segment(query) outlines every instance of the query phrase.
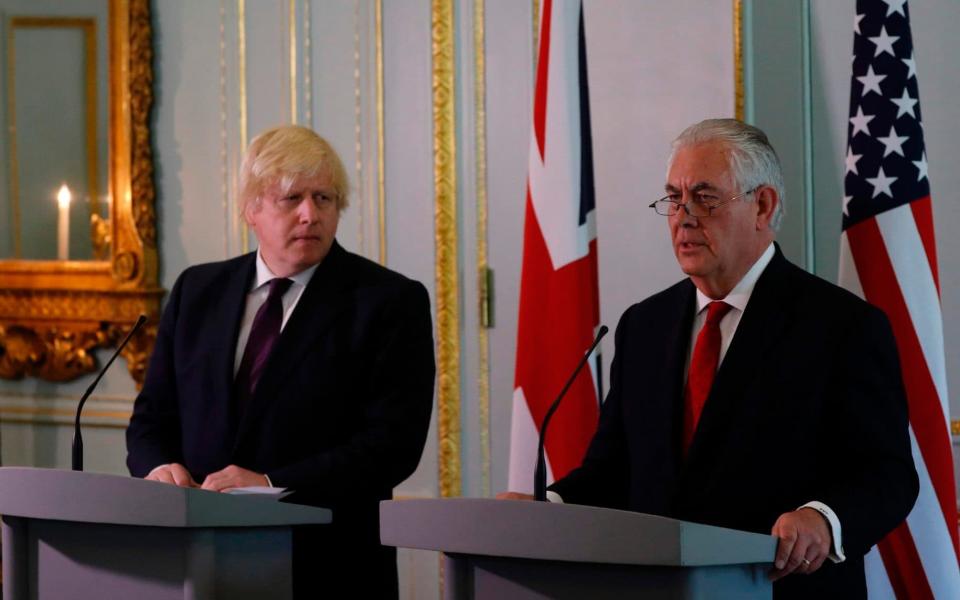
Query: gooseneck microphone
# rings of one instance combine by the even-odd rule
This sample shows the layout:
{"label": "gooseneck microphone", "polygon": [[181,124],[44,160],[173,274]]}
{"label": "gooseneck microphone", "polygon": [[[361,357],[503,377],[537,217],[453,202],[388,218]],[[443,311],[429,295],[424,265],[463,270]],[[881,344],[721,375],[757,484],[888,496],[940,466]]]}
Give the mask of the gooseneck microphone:
{"label": "gooseneck microphone", "polygon": [[601,325],[593,342],[562,389],[558,396],[548,410],[541,424],[540,431],[537,462],[534,477],[534,500],[539,501],[546,501],[546,473],[545,450],[544,446],[547,428],[551,418],[568,390],[601,340],[609,331],[607,326]]}
{"label": "gooseneck microphone", "polygon": [[101,370],[96,378],[90,385],[80,399],[76,413],[75,422],[75,432],[72,449],[72,470],[77,471],[83,471],[83,444],[81,435],[80,420],[82,409],[86,401],[93,391],[103,376],[123,349],[128,343],[132,337],[147,320],[146,316],[141,314],[129,332],[117,348],[113,355]]}

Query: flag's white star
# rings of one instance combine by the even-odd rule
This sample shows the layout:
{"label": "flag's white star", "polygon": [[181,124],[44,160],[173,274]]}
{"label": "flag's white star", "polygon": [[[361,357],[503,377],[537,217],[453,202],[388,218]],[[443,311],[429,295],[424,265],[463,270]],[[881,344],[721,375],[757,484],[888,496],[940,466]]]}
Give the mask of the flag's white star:
{"label": "flag's white star", "polygon": [[892,125],[889,136],[883,137],[878,136],[877,140],[883,143],[885,147],[883,156],[885,157],[892,153],[896,153],[902,156],[904,156],[903,148],[902,147],[904,142],[908,140],[909,136],[899,136],[897,135],[894,127]]}
{"label": "flag's white star", "polygon": [[900,98],[891,98],[890,101],[898,106],[898,110],[896,118],[909,113],[912,118],[916,118],[914,107],[918,102],[918,100],[910,97],[907,90],[905,88],[903,94]]}
{"label": "flag's white star", "polygon": [[913,53],[912,52],[910,58],[901,60],[908,68],[907,80],[916,77],[916,63],[914,59]]}
{"label": "flag's white star", "polygon": [[918,176],[917,180],[918,182],[928,177],[928,165],[925,152],[922,155],[921,160],[917,161],[911,161],[915,165],[918,170]]}
{"label": "flag's white star", "polygon": [[846,173],[853,173],[858,175],[857,164],[858,160],[863,156],[860,154],[853,154],[851,149],[848,145],[847,154],[845,158]]}
{"label": "flag's white star", "polygon": [[899,36],[892,36],[888,35],[885,29],[885,26],[881,26],[880,36],[868,37],[869,40],[876,45],[875,53],[874,57],[878,56],[884,52],[888,52],[892,56],[896,56],[893,48],[893,44],[900,39]]}
{"label": "flag's white star", "polygon": [[876,92],[879,96],[883,94],[880,88],[880,82],[886,78],[886,75],[876,74],[873,69],[872,65],[869,65],[867,72],[864,76],[858,76],[855,78],[863,84],[863,89],[860,96],[865,96],[872,91]]}
{"label": "flag's white star", "polygon": [[850,122],[853,126],[853,131],[851,134],[851,138],[856,136],[860,132],[866,133],[869,137],[871,134],[868,127],[868,123],[874,118],[874,115],[865,115],[863,112],[862,107],[858,107],[857,114],[849,119]]}
{"label": "flag's white star", "polygon": [[848,206],[853,197],[851,196],[845,196],[843,197],[842,208],[843,214],[849,216],[848,210]]}
{"label": "flag's white star", "polygon": [[892,199],[893,195],[892,196],[891,185],[899,178],[886,176],[881,165],[875,178],[865,178],[874,188],[872,198],[876,198],[881,193],[885,194]]}
{"label": "flag's white star", "polygon": [[854,21],[854,30],[856,34],[861,34],[860,25],[861,21],[865,18],[866,14],[856,14]]}
{"label": "flag's white star", "polygon": [[898,13],[905,16],[904,6],[907,0],[882,0],[888,7],[887,12],[885,16],[888,17],[894,13]]}

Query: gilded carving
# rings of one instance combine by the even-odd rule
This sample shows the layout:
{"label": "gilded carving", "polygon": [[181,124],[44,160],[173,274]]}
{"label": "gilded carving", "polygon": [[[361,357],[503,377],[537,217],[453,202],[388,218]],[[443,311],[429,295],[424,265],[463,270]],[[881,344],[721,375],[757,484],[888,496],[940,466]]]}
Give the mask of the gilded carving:
{"label": "gilded carving", "polygon": [[454,91],[454,28],[452,0],[432,0],[432,74],[434,141],[434,163],[436,282],[436,303],[438,382],[438,455],[440,496],[445,497],[459,496],[461,492],[460,459],[460,417],[458,272],[456,210],[455,116]]}
{"label": "gilded carving", "polygon": [[66,381],[96,370],[96,365],[92,353],[93,349],[103,345],[107,339],[106,333],[101,329],[90,331],[81,331],[53,326],[29,328],[14,325],[9,327],[0,327],[0,376],[10,379],[18,379],[28,375],[54,381]]}
{"label": "gilded carving", "polygon": [[114,275],[118,280],[123,281],[131,280],[135,278],[137,274],[137,260],[136,255],[132,252],[120,252],[115,258],[113,265],[113,271]]}
{"label": "gilded carving", "polygon": [[138,233],[144,244],[151,248],[156,248],[156,235],[155,196],[149,126],[150,110],[153,102],[152,35],[148,0],[130,0],[130,110],[132,146],[131,175],[131,193],[133,200],[132,210]]}
{"label": "gilded carving", "polygon": [[149,113],[153,100],[152,43],[148,0],[109,0],[110,125],[109,129],[111,210],[108,219],[97,217],[91,220],[96,261],[0,261],[0,378],[37,377],[53,381],[67,381],[97,370],[94,350],[114,346],[142,313],[150,320],[124,352],[131,374],[139,386],[142,382],[146,363],[154,342],[162,292],[158,286],[153,171],[149,134]]}

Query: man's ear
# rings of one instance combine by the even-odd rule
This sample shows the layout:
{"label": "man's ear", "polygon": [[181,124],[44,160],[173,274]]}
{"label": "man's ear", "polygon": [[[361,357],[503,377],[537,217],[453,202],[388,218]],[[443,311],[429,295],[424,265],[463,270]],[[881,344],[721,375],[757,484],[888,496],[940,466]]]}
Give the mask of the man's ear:
{"label": "man's ear", "polygon": [[252,216],[255,211],[255,206],[259,202],[256,200],[250,200],[245,203],[242,210],[242,215],[244,220],[247,225],[252,227],[254,224]]}
{"label": "man's ear", "polygon": [[757,215],[756,226],[757,230],[765,230],[770,228],[773,217],[780,202],[779,195],[774,187],[766,185],[762,185],[755,191],[755,200]]}

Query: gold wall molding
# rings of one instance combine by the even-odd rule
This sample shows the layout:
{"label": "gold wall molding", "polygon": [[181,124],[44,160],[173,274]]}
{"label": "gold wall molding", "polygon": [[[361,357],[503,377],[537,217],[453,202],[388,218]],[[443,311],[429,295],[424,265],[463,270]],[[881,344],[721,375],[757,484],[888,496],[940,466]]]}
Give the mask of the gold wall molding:
{"label": "gold wall molding", "polygon": [[492,324],[488,322],[490,294],[489,288],[487,236],[488,216],[486,147],[486,107],[485,32],[485,0],[475,0],[473,17],[474,35],[474,78],[476,177],[476,234],[477,238],[476,257],[478,297],[477,301],[478,319],[477,337],[478,341],[478,402],[481,463],[481,496],[488,496],[490,492],[490,383],[489,342],[487,330]]}
{"label": "gold wall molding", "polygon": [[733,0],[734,73],[735,93],[735,118],[739,120],[743,121],[745,117],[744,63],[743,36],[743,5],[742,0]]}
{"label": "gold wall molding", "polygon": [[[240,143],[241,153],[246,151],[248,139],[248,107],[246,53],[245,0],[237,0],[237,37],[239,102],[240,136]],[[250,238],[249,229],[245,221],[238,216],[240,224],[242,253],[250,252]]]}
{"label": "gold wall molding", "polygon": [[[8,393],[0,396],[0,421],[6,424],[11,423],[30,425],[54,425],[66,427],[73,426],[78,397],[72,396],[39,396],[31,394]],[[96,427],[112,429],[125,429],[131,416],[134,398],[110,395],[95,395],[90,397],[84,408],[83,415],[83,427]]]}
{"label": "gold wall molding", "polygon": [[386,204],[385,195],[385,143],[384,120],[384,83],[383,60],[383,37],[382,0],[375,0],[375,23],[376,83],[376,120],[377,148],[377,185],[379,240],[379,263],[385,266],[387,262]]}
{"label": "gold wall molding", "polygon": [[66,381],[97,370],[92,350],[116,345],[140,314],[148,316],[148,324],[124,352],[131,376],[141,386],[146,362],[152,348],[163,290],[158,287],[158,261],[152,155],[150,144],[149,117],[153,100],[152,35],[148,0],[109,0],[110,119],[109,124],[111,214],[109,219],[110,261],[0,261],[0,378],[31,376],[57,381]]}
{"label": "gold wall molding", "polygon": [[438,378],[437,398],[438,406],[438,445],[439,489],[441,498],[461,495],[460,452],[461,442],[460,419],[460,368],[458,256],[457,251],[457,201],[455,111],[455,33],[453,0],[431,0],[433,148],[435,212],[435,282]]}

